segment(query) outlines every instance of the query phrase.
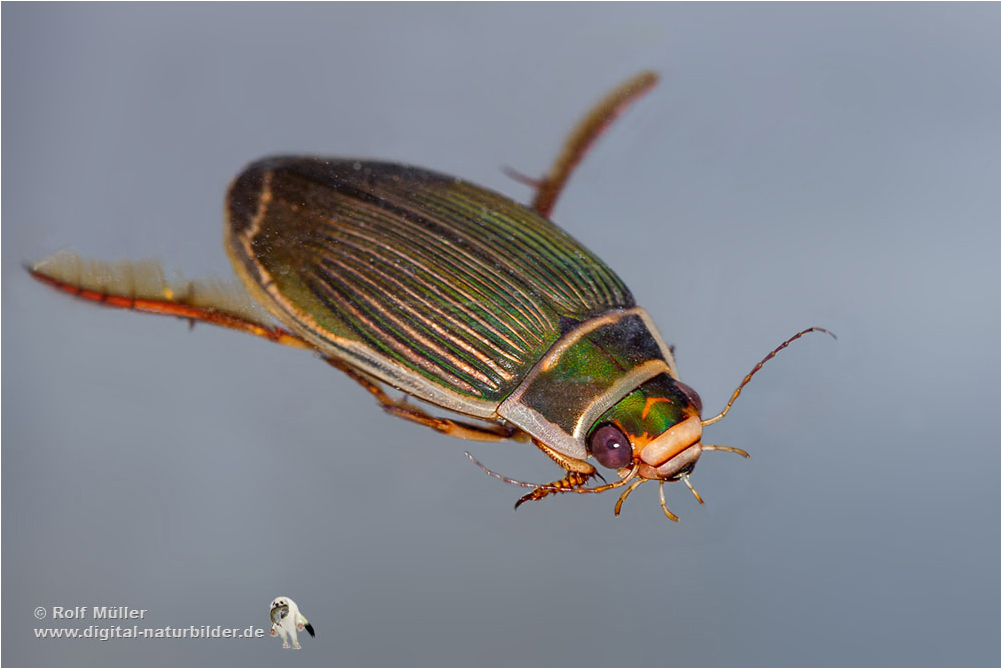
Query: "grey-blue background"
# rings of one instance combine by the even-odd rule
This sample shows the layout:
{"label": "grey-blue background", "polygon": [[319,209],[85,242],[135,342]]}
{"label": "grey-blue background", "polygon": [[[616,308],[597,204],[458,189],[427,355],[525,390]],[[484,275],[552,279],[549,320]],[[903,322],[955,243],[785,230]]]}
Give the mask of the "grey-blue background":
{"label": "grey-blue background", "polygon": [[[3,3],[3,447],[3,664],[8,665],[994,665],[1000,664],[999,4],[800,5],[14,5]],[[669,501],[681,524],[663,519],[653,485],[639,489],[616,520],[611,496],[567,496],[511,511],[519,491],[483,475],[462,456],[466,448],[507,474],[543,481],[559,472],[530,446],[463,443],[384,416],[365,392],[309,355],[235,333],[80,304],[30,281],[20,264],[63,248],[105,259],[155,257],[189,277],[230,274],[221,243],[221,204],[227,180],[248,161],[276,151],[376,157],[422,164],[528,199],[529,190],[500,173],[505,164],[533,174],[545,170],[572,122],[610,87],[645,67],[660,70],[664,81],[607,134],[574,177],[553,218],[615,267],[677,348],[681,374],[715,411],[754,363],[787,336],[808,325],[829,326],[841,339],[805,338],[769,364],[707,440],[748,448],[753,460],[709,453],[692,478],[708,504],[701,509],[682,486],[671,486]],[[34,606],[123,605],[150,610],[143,625],[266,625],[268,602],[279,594],[294,597],[319,631],[295,654],[276,641],[47,641],[34,638]]]}

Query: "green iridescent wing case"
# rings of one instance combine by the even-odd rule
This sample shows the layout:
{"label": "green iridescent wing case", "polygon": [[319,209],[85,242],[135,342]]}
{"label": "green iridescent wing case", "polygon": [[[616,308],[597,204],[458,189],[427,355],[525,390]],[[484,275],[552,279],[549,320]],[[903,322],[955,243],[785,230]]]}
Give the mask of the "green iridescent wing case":
{"label": "green iridescent wing case", "polygon": [[449,176],[418,168],[378,162],[278,156],[253,163],[235,179],[228,193],[226,245],[240,276],[277,318],[325,352],[412,394],[470,414],[488,416],[569,326],[609,310],[634,306],[633,297],[621,280],[598,258],[547,219],[502,195]]}

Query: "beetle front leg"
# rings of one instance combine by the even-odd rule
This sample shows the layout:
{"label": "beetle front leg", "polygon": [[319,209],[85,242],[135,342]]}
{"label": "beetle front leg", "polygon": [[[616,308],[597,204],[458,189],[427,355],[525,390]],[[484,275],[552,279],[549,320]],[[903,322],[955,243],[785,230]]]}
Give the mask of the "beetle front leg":
{"label": "beetle front leg", "polygon": [[549,495],[568,491],[585,486],[590,479],[599,475],[595,467],[586,461],[571,457],[557,451],[534,438],[533,443],[545,454],[565,470],[567,474],[564,478],[536,488],[531,492],[520,498],[515,505],[516,509],[522,504],[528,501],[538,501]]}
{"label": "beetle front leg", "polygon": [[497,441],[516,438],[523,432],[514,427],[501,423],[480,425],[444,418],[435,417],[408,403],[404,400],[397,400],[387,395],[380,385],[342,361],[332,358],[324,357],[327,363],[343,372],[361,385],[376,398],[386,412],[397,417],[426,426],[451,437],[481,441]]}

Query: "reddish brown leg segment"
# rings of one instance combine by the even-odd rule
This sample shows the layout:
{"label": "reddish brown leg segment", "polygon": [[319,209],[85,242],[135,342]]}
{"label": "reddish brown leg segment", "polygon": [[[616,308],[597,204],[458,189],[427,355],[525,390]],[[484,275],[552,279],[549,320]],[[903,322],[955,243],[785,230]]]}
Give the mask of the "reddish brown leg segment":
{"label": "reddish brown leg segment", "polygon": [[481,441],[497,441],[514,438],[521,433],[518,429],[508,425],[497,423],[479,425],[450,419],[434,417],[411,405],[402,400],[391,398],[378,383],[341,360],[324,357],[327,363],[346,374],[361,385],[374,396],[386,412],[397,417],[426,426],[451,437]]}
{"label": "reddish brown leg segment", "polygon": [[284,345],[299,348],[314,348],[308,342],[278,326],[272,326],[216,308],[189,305],[166,297],[160,298],[138,297],[88,288],[58,279],[34,268],[28,268],[29,273],[36,279],[58,290],[78,298],[110,307],[146,313],[170,316],[186,319],[190,322],[203,322],[244,332]]}
{"label": "reddish brown leg segment", "polygon": [[538,487],[518,500],[515,505],[516,509],[522,504],[528,501],[538,501],[549,495],[573,490],[585,486],[591,478],[597,476],[597,472],[594,466],[585,461],[567,456],[553,449],[542,442],[533,438],[533,443],[545,454],[565,470],[567,474],[564,478]]}
{"label": "reddish brown leg segment", "polygon": [[618,116],[624,112],[633,102],[652,88],[658,82],[658,76],[653,72],[645,71],[625,81],[599,101],[578,123],[566,139],[560,153],[547,174],[539,183],[532,208],[545,217],[549,217],[563,188],[572,172],[593,144]]}

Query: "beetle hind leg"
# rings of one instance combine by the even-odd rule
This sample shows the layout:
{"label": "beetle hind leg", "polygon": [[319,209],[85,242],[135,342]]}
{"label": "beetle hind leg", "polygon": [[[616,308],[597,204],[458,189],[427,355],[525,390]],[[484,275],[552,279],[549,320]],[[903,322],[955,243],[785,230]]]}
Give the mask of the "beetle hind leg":
{"label": "beetle hind leg", "polygon": [[535,180],[508,169],[508,175],[537,189],[532,208],[546,218],[550,216],[559,196],[571,174],[593,144],[612,122],[636,100],[652,88],[659,80],[654,72],[645,71],[627,80],[611,91],[594,106],[578,123],[566,139],[560,153],[543,179]]}

